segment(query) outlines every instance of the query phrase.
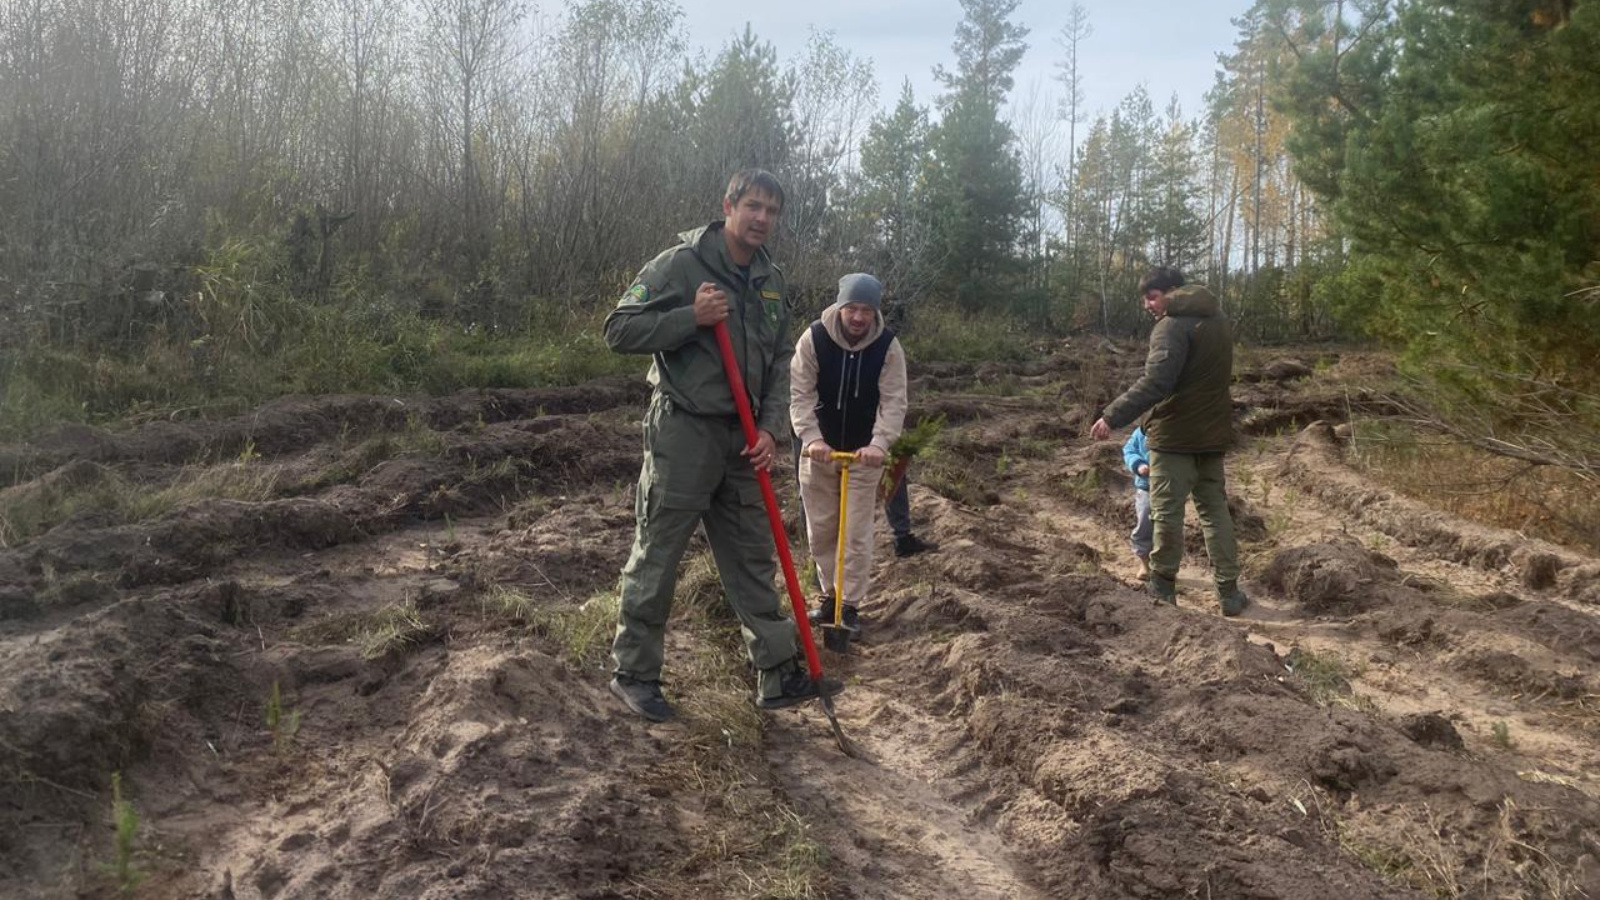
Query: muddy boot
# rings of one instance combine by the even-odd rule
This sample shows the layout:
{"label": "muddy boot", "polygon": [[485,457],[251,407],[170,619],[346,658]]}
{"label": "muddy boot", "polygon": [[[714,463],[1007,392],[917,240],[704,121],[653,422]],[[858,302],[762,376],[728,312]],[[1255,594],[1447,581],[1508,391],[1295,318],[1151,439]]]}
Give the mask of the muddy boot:
{"label": "muddy boot", "polygon": [[626,704],[632,712],[651,722],[663,722],[673,717],[674,712],[662,694],[659,681],[641,681],[618,673],[610,683],[610,691]]}
{"label": "muddy boot", "polygon": [[1249,602],[1248,598],[1238,586],[1237,581],[1228,581],[1218,583],[1218,593],[1222,614],[1226,617],[1232,617],[1237,616],[1245,609]]}
{"label": "muddy boot", "polygon": [[1140,566],[1137,578],[1141,581],[1148,581],[1151,576],[1151,571],[1147,557],[1138,557]]}
{"label": "muddy boot", "polygon": [[1175,579],[1170,579],[1152,571],[1149,577],[1147,591],[1150,597],[1158,604],[1177,605],[1177,595]]}
{"label": "muddy boot", "polygon": [[926,552],[933,552],[939,550],[939,545],[933,542],[925,541],[909,533],[895,538],[894,543],[894,552],[897,557],[907,557]]}
{"label": "muddy boot", "polygon": [[[763,709],[778,709],[796,705],[819,696],[818,686],[803,667],[795,665],[781,675],[780,693],[773,696],[757,696],[757,706]],[[844,686],[842,682],[824,677],[821,682],[821,693],[831,696],[843,692]]]}

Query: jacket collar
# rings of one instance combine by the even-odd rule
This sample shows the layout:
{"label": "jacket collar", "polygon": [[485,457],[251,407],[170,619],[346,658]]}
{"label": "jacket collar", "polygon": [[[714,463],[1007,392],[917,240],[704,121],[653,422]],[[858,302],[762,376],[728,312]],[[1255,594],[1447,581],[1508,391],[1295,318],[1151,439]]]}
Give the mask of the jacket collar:
{"label": "jacket collar", "polygon": [[[706,266],[719,274],[723,274],[730,283],[739,278],[738,267],[729,256],[723,232],[724,220],[715,220],[707,225],[680,233],[679,238],[684,244],[693,248],[697,256]],[[758,284],[769,278],[775,268],[766,248],[762,246],[750,260],[750,284]]]}

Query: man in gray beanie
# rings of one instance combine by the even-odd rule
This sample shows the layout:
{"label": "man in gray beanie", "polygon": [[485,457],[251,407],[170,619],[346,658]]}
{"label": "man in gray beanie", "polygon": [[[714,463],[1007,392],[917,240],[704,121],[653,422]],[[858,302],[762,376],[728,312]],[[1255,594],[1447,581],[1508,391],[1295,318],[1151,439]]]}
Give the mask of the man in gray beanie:
{"label": "man in gray beanie", "polygon": [[857,460],[850,468],[848,523],[843,584],[844,624],[857,627],[859,607],[866,597],[872,561],[877,489],[891,445],[901,434],[907,409],[907,381],[904,351],[894,334],[885,327],[881,312],[883,287],[873,275],[855,272],[840,279],[838,298],[799,338],[791,362],[791,420],[802,449],[800,481],[810,548],[824,589],[819,611],[828,622],[833,618],[840,498],[840,466],[830,458],[834,451],[858,453]]}

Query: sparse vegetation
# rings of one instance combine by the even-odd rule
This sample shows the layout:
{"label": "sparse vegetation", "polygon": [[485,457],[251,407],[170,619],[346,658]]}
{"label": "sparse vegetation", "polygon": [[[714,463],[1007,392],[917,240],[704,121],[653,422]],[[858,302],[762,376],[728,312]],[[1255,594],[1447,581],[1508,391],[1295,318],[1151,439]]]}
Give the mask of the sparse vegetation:
{"label": "sparse vegetation", "polygon": [[408,600],[381,608],[370,616],[355,637],[363,659],[374,660],[401,653],[420,644],[433,635],[433,627],[423,618],[414,601]]}
{"label": "sparse vegetation", "polygon": [[1388,488],[1476,522],[1517,531],[1591,553],[1600,552],[1600,504],[1589,502],[1594,486],[1571,472],[1555,466],[1540,466],[1491,454],[1448,437],[1428,433],[1402,422],[1380,419],[1364,419],[1357,422],[1360,439],[1350,456],[1351,461]]}
{"label": "sparse vegetation", "polygon": [[1097,468],[1090,468],[1078,474],[1064,479],[1060,483],[1062,493],[1067,497],[1080,504],[1091,504],[1099,497],[1102,485],[1100,473]]}
{"label": "sparse vegetation", "polygon": [[1492,740],[1495,745],[1503,749],[1511,749],[1516,745],[1511,735],[1510,727],[1507,722],[1500,720],[1493,723],[1491,727]]}
{"label": "sparse vegetation", "polygon": [[276,495],[278,469],[255,461],[240,461],[207,466],[189,466],[176,473],[164,487],[156,487],[130,478],[109,467],[88,463],[78,464],[53,482],[36,482],[6,491],[0,498],[0,547],[12,547],[41,535],[63,522],[80,517],[93,517],[109,525],[128,524],[157,518],[183,505],[205,499],[223,499],[258,502]]}
{"label": "sparse vegetation", "polygon": [[1351,679],[1360,675],[1360,670],[1349,666],[1335,654],[1310,651],[1296,646],[1290,651],[1284,663],[1296,683],[1312,701],[1320,705],[1332,705],[1371,712],[1374,708],[1370,700],[1356,695],[1351,685]]}
{"label": "sparse vegetation", "polygon": [[274,752],[280,756],[284,755],[291,746],[299,731],[301,720],[301,711],[297,708],[289,708],[285,706],[279,682],[275,679],[265,706],[265,722],[272,739]]}
{"label": "sparse vegetation", "polygon": [[529,627],[552,641],[567,664],[577,668],[593,668],[602,664],[614,633],[619,613],[620,595],[616,590],[598,592],[581,603],[573,604],[569,598],[554,596],[542,601],[523,590],[504,586],[494,586],[483,595],[482,604],[486,612]]}

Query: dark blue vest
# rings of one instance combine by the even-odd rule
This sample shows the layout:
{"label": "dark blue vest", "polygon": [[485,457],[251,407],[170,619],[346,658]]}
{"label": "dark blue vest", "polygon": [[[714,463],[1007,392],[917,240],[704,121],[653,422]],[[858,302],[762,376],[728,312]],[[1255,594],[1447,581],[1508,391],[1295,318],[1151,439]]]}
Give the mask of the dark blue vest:
{"label": "dark blue vest", "polygon": [[819,320],[811,326],[812,343],[818,363],[816,415],[825,441],[836,450],[853,452],[871,443],[880,396],[879,379],[894,334],[886,328],[871,345],[857,351],[848,351],[833,340]]}

